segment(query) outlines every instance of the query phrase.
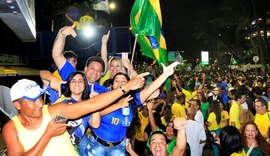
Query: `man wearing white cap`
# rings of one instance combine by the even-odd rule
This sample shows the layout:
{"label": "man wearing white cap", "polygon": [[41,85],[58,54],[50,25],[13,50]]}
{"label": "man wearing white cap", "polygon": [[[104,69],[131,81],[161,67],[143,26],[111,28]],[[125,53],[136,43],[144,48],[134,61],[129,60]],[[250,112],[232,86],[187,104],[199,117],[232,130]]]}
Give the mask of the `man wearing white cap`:
{"label": "man wearing white cap", "polygon": [[54,119],[58,115],[66,117],[70,119],[75,119],[81,116],[98,110],[114,102],[118,98],[130,90],[134,90],[143,86],[144,82],[143,76],[148,74],[142,74],[131,80],[120,89],[117,89],[94,97],[85,101],[79,102],[75,105],[71,105],[63,103],[49,106],[45,105],[41,96],[44,92],[36,82],[26,79],[18,80],[11,88],[10,94],[15,108],[19,110],[19,114],[11,119],[8,123],[6,123],[3,129],[3,135],[7,148],[8,155],[20,155],[24,154],[31,155],[37,155],[50,156],[54,155],[61,156],[71,156],[78,155],[72,145],[67,132],[65,131],[69,124],[63,123],[56,123]]}

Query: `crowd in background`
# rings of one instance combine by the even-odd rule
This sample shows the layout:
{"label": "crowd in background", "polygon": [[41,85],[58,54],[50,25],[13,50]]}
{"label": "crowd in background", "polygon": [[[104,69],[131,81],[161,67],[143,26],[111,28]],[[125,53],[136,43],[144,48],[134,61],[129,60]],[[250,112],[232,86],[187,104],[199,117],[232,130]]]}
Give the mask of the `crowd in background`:
{"label": "crowd in background", "polygon": [[[215,156],[222,155],[270,155],[269,141],[270,113],[270,78],[268,70],[249,71],[243,72],[238,70],[221,67],[217,65],[210,65],[204,68],[182,68],[177,61],[167,66],[155,63],[133,66],[130,60],[107,56],[107,44],[110,32],[102,37],[101,57],[90,57],[87,61],[83,72],[76,71],[77,59],[76,54],[71,51],[64,52],[65,40],[67,36],[77,37],[73,26],[62,27],[55,40],[52,55],[58,69],[53,73],[44,70],[39,73],[48,94],[49,102],[45,108],[39,92],[35,98],[29,98],[27,93],[21,93],[21,96],[13,99],[16,108],[21,111],[15,121],[25,123],[32,118],[26,127],[35,130],[42,121],[32,119],[41,117],[35,117],[26,109],[22,109],[23,104],[33,105],[34,103],[47,110],[53,120],[56,116],[56,112],[61,112],[70,118],[68,124],[62,123],[61,131],[50,136],[49,141],[39,140],[30,144],[27,148],[23,147],[25,136],[20,140],[12,135],[16,136],[21,130],[11,125],[11,121],[4,127],[3,132],[9,154],[22,153],[30,153],[34,154],[41,153],[53,153],[50,141],[65,134],[65,127],[76,152],[68,147],[73,152],[83,155],[124,155],[128,153],[133,156],[138,155],[185,155],[198,156],[202,155],[204,150],[210,148]],[[145,82],[142,88],[141,77],[138,73],[149,72],[149,75],[144,74]],[[168,86],[163,84],[170,77],[172,85]],[[58,108],[64,108],[64,103],[68,103],[67,112]],[[75,118],[71,110],[79,110],[80,106],[84,109],[75,113]],[[46,134],[49,128],[45,128],[39,135]],[[59,149],[59,153],[66,149]],[[85,101],[90,102],[88,107]],[[99,103],[103,104],[97,107]],[[66,146],[64,142],[62,147]]]}

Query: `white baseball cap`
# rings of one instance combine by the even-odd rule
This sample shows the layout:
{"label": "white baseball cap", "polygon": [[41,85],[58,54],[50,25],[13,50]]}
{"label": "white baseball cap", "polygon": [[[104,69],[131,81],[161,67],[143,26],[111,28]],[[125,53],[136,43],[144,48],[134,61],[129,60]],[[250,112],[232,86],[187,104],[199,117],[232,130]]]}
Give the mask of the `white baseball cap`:
{"label": "white baseball cap", "polygon": [[38,84],[34,81],[26,79],[20,79],[22,80],[18,80],[11,88],[10,92],[11,100],[14,101],[18,99],[22,98],[34,101],[40,97],[45,91],[46,90],[42,90]]}

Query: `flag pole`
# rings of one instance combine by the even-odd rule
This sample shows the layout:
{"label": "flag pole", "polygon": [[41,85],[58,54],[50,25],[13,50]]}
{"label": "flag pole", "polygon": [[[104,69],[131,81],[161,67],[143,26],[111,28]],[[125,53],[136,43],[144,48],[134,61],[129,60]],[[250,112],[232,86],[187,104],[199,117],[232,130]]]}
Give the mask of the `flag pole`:
{"label": "flag pole", "polygon": [[134,55],[136,47],[137,40],[138,36],[138,34],[135,34],[135,38],[133,47],[131,61],[131,65],[133,65]]}

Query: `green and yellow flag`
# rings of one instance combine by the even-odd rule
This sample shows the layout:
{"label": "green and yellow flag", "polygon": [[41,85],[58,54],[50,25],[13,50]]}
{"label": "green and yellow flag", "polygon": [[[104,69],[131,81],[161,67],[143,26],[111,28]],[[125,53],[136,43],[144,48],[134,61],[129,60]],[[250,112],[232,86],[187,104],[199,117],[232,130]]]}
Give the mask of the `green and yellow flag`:
{"label": "green and yellow flag", "polygon": [[162,33],[162,18],[161,13],[160,4],[159,0],[136,0],[131,11],[130,20],[131,27],[131,31],[134,36],[137,34],[138,36],[138,42],[140,45],[142,50],[142,54],[155,60],[159,63],[163,63],[164,65],[168,65],[167,55],[167,51],[165,39]]}
{"label": "green and yellow flag", "polygon": [[[131,31],[134,36],[138,35],[137,39],[140,46],[142,50],[142,54],[155,60],[157,60],[158,64],[159,64],[163,63],[166,67],[168,64],[167,53],[167,49],[165,39],[163,35],[162,26],[162,18],[159,0],[136,0],[132,8],[130,18]],[[170,91],[171,85],[171,79],[167,79],[165,83],[165,88],[167,92]]]}

